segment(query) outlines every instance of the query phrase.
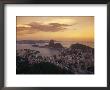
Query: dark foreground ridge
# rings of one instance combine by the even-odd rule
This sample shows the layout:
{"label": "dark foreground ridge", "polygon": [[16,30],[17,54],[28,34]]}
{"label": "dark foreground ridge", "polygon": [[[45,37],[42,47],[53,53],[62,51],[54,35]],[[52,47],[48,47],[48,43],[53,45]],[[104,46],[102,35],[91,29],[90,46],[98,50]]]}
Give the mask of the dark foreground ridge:
{"label": "dark foreground ridge", "polygon": [[19,66],[18,64],[17,66],[17,70],[16,74],[72,74],[72,72],[68,70],[62,69],[59,67],[51,63],[47,62],[42,62],[33,64],[29,64],[25,62],[21,62],[23,63]]}
{"label": "dark foreground ridge", "polygon": [[[92,48],[88,46],[80,44],[76,43],[78,44],[73,44],[69,47],[71,48],[65,48],[67,49],[63,48],[59,49],[60,50],[60,54],[58,55],[54,55],[50,57],[45,57],[37,55],[41,52],[37,51],[28,49],[17,50],[16,61],[16,74],[94,74],[94,48]],[[51,43],[50,44],[51,47],[55,44]]]}

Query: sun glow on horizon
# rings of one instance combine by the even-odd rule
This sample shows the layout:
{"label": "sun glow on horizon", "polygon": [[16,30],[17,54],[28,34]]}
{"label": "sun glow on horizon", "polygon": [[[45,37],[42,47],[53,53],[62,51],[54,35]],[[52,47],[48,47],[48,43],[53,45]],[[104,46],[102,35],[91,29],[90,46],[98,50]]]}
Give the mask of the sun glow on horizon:
{"label": "sun glow on horizon", "polygon": [[42,17],[38,16],[17,16],[16,19],[17,24],[16,25],[17,36],[17,40],[49,40],[51,39],[63,41],[89,41],[93,42],[94,40],[94,17],[92,16],[59,16],[61,17],[57,16],[40,16]]}

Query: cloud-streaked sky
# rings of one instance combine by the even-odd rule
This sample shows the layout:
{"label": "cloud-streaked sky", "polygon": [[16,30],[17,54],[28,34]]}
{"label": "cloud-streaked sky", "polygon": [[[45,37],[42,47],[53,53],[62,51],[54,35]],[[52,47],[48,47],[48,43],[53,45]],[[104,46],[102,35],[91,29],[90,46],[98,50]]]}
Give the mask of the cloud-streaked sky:
{"label": "cloud-streaked sky", "polygon": [[16,19],[16,26],[17,36],[17,40],[48,40],[52,39],[56,40],[71,41],[94,41],[94,17],[92,16],[17,16]]}

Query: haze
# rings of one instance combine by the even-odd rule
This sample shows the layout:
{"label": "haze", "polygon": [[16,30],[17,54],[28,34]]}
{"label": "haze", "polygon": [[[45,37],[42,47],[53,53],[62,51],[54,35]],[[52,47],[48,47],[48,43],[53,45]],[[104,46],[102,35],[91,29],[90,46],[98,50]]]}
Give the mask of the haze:
{"label": "haze", "polygon": [[61,41],[92,41],[93,43],[94,39],[94,17],[92,16],[17,16],[16,19],[16,26],[17,36],[17,40],[52,40],[50,39]]}

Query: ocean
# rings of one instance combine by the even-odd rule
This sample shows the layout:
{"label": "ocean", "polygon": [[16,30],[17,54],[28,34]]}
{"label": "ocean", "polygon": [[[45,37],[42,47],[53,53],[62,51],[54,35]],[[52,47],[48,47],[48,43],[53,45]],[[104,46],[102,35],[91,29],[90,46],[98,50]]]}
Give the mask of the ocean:
{"label": "ocean", "polygon": [[[59,51],[57,50],[45,47],[41,48],[37,47],[33,47],[32,44],[17,44],[17,48],[16,46],[17,50],[20,49],[28,49],[40,51],[40,54],[43,56],[50,56],[59,54]],[[68,41],[62,42],[64,41],[59,41],[54,43],[60,43],[65,47],[67,48],[71,46],[71,44],[75,44],[77,42]],[[92,42],[78,42],[78,43],[89,46],[93,48],[94,48],[94,43]],[[36,44],[41,46],[46,45],[48,44],[46,43],[36,43]]]}

